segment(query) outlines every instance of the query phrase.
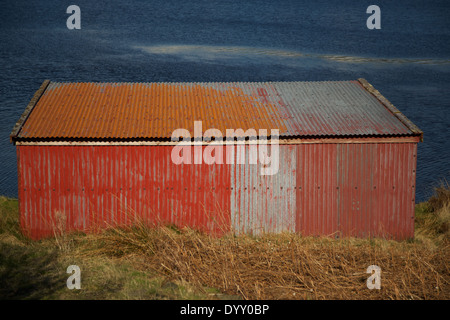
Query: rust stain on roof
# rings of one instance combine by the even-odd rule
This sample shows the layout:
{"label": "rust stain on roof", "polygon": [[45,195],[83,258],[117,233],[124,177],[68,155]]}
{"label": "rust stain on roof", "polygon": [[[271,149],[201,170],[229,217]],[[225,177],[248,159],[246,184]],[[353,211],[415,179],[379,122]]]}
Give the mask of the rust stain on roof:
{"label": "rust stain on roof", "polygon": [[226,129],[274,129],[279,129],[281,133],[286,132],[286,127],[282,122],[275,105],[243,92],[242,88],[227,86],[214,88],[208,85],[194,84],[138,84],[123,84],[67,83],[50,85],[31,114],[20,132],[20,137],[29,138],[169,138],[175,129],[184,128],[194,133],[194,121],[202,121],[203,131],[212,128],[220,129],[225,135]]}
{"label": "rust stain on roof", "polygon": [[189,130],[193,138],[194,132],[194,121],[202,121],[202,132],[213,128],[218,129],[225,135],[227,129],[253,129],[257,132],[262,129],[278,129],[281,137],[306,136],[390,136],[413,135],[417,133],[381,102],[379,97],[371,94],[357,81],[324,81],[320,82],[188,83],[66,83],[50,82],[25,120],[14,131],[13,139],[41,139],[54,140],[79,139],[170,139],[173,131],[182,128]]}

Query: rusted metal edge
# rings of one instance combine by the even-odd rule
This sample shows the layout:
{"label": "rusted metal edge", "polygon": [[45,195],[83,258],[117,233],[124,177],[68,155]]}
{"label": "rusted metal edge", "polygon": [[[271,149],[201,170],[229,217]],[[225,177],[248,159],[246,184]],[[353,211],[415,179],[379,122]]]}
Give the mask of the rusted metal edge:
{"label": "rusted metal edge", "polygon": [[396,117],[411,131],[415,134],[420,136],[420,141],[423,142],[423,132],[388,100],[365,79],[360,77],[358,80],[361,85],[379,101]]}
{"label": "rusted metal edge", "polygon": [[[234,141],[232,143],[222,142],[205,142],[203,141],[193,142],[157,141],[69,141],[65,140],[51,141],[24,141],[18,140],[15,145],[32,146],[36,146],[40,145],[45,146],[177,146],[175,145],[182,146],[208,145],[212,146],[217,145],[222,145],[226,147],[228,145],[255,145],[260,143],[260,140]],[[280,145],[293,144],[337,144],[350,143],[352,144],[359,143],[418,143],[420,138],[417,136],[403,136],[399,137],[387,137],[355,138],[313,138],[305,139],[301,138],[295,139],[277,139],[272,142]],[[264,140],[269,144],[271,144],[271,140]]]}
{"label": "rusted metal edge", "polygon": [[35,93],[27,106],[19,119],[16,123],[11,133],[10,134],[10,143],[13,143],[18,135],[26,120],[27,120],[33,109],[43,94],[50,83],[50,80],[45,80],[40,87]]}
{"label": "rusted metal edge", "polygon": [[[55,145],[59,144],[76,145],[165,145],[178,145],[183,141],[174,141],[170,138],[145,138],[141,137],[131,138],[80,138],[58,137],[48,138],[40,138],[18,137],[14,140],[16,144],[20,143],[24,145]],[[296,143],[307,143],[307,141],[327,141],[348,140],[350,141],[367,139],[371,141],[378,139],[385,141],[392,141],[398,139],[404,140],[409,137],[419,137],[416,135],[409,134],[398,134],[392,135],[386,134],[360,135],[310,135],[268,136],[252,136],[237,140],[229,140],[230,136],[223,137],[223,141],[218,142],[218,144],[249,144],[260,143],[257,141],[264,141],[279,140],[281,144],[290,144],[293,140]],[[182,143],[188,145],[212,145],[215,141],[206,141],[201,138],[196,138]]]}

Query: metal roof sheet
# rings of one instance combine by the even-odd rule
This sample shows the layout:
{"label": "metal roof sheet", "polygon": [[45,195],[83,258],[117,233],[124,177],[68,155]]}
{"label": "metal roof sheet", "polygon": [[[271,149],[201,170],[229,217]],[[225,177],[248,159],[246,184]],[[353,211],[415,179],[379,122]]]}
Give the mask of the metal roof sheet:
{"label": "metal roof sheet", "polygon": [[184,128],[194,134],[194,121],[202,121],[203,132],[211,128],[219,129],[225,136],[226,129],[255,129],[258,133],[260,129],[278,129],[280,137],[363,136],[387,136],[422,135],[421,131],[416,127],[369,84],[363,78],[358,81],[284,82],[182,83],[79,83],[45,82],[32,100],[11,134],[11,140],[26,140],[109,139],[113,140],[130,139],[169,139],[175,129]]}

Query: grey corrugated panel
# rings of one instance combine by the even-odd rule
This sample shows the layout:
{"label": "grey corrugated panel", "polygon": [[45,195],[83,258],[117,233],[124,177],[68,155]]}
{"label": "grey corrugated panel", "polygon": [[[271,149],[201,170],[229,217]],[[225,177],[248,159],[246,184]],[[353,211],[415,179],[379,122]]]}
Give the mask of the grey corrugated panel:
{"label": "grey corrugated panel", "polygon": [[260,175],[261,164],[249,164],[248,158],[249,154],[249,148],[246,144],[245,149],[246,160],[244,165],[235,165],[230,167],[232,192],[230,197],[231,227],[235,233],[248,233],[255,234],[285,232],[295,232],[296,228],[296,214],[295,191],[294,187],[296,180],[296,149],[294,145],[284,145],[279,147],[279,169],[277,173],[273,175]]}
{"label": "grey corrugated panel", "polygon": [[289,135],[367,135],[410,134],[411,132],[378,101],[374,96],[362,89],[360,85],[354,82],[342,81],[334,82],[319,82],[278,83],[274,84],[289,112],[293,117],[293,121],[287,123],[296,125],[302,130],[298,132],[294,126],[289,127]]}

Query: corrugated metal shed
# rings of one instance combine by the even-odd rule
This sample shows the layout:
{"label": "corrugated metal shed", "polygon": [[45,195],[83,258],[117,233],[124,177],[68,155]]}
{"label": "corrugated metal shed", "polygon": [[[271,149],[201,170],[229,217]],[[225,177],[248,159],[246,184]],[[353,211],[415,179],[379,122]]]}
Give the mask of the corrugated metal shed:
{"label": "corrugated metal shed", "polygon": [[[423,133],[363,78],[356,81],[246,83],[64,83],[44,82],[33,98],[11,133],[11,140],[16,144],[18,161],[20,220],[24,232],[36,239],[53,234],[56,221],[62,217],[67,230],[90,230],[94,228],[132,223],[136,219],[151,223],[166,223],[197,228],[215,234],[231,231],[236,233],[297,232],[306,235],[354,236],[362,237],[373,236],[400,239],[411,238],[414,234],[415,174],[418,144]],[[227,129],[279,129],[279,169],[275,175],[260,175],[261,163],[252,164],[249,159],[252,148],[249,140],[231,153],[226,149],[223,157],[233,159],[233,164],[174,164],[171,158],[174,143],[169,140],[174,129],[183,128],[194,132],[193,121],[203,121],[203,131],[214,127],[225,133]],[[204,143],[192,152],[201,156],[207,147]],[[239,163],[240,156],[246,161]]]}

